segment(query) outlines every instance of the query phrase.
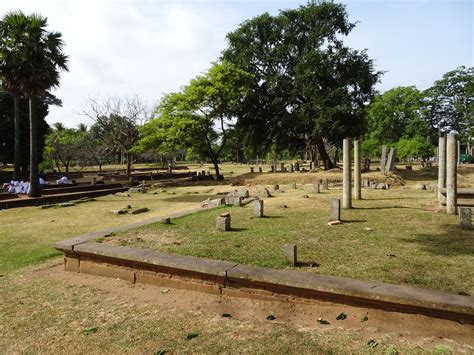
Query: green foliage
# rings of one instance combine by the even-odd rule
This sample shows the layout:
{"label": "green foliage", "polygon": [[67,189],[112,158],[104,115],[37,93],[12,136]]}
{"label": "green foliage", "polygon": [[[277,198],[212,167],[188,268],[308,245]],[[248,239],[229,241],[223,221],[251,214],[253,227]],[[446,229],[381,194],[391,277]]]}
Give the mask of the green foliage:
{"label": "green foliage", "polygon": [[218,162],[237,117],[237,107],[243,100],[254,77],[226,62],[215,65],[204,74],[195,78],[180,92],[165,95],[157,107],[155,113],[156,117],[141,128],[141,138],[135,150],[142,151],[153,149],[158,149],[162,152],[169,152],[181,147],[190,148],[195,155],[210,159],[214,166],[219,177]]}
{"label": "green foliage", "polygon": [[78,147],[81,140],[85,135],[85,132],[72,128],[66,128],[61,124],[55,123],[51,131],[46,138],[46,144],[44,150],[45,162],[45,166],[51,167],[53,166],[57,167],[58,171],[60,171],[63,166],[68,173],[71,162],[79,157],[79,151]]}
{"label": "green foliage", "polygon": [[425,137],[424,137],[418,135],[412,138],[407,138],[405,137],[401,139],[396,143],[397,151],[397,156],[401,158],[414,157],[419,158],[417,157],[428,158],[435,154],[435,146]]}
{"label": "green foliage", "polygon": [[397,142],[404,136],[412,137],[419,134],[426,134],[427,127],[421,116],[423,95],[413,86],[408,87],[397,87],[387,91],[384,93],[375,97],[372,101],[367,110],[368,114],[368,121],[369,133],[368,138],[374,145],[375,141],[379,146],[383,144],[389,145]]}
{"label": "green foliage", "polygon": [[344,5],[327,2],[309,3],[296,9],[280,11],[279,15],[273,16],[266,13],[245,22],[227,36],[229,44],[222,57],[254,75],[257,80],[251,88],[250,93],[241,106],[241,122],[245,128],[243,142],[257,148],[255,153],[261,155],[273,148],[280,150],[289,149],[294,152],[304,149],[307,145],[317,146],[324,161],[328,158],[324,147],[323,138],[337,145],[347,136],[359,136],[364,130],[364,106],[374,93],[374,86],[381,74],[373,69],[373,62],[368,57],[366,51],[361,52],[345,47],[342,40],[356,25],[348,21],[347,13]]}
{"label": "green foliage", "polygon": [[432,87],[425,91],[425,113],[427,122],[433,131],[447,132],[454,130],[458,132],[462,141],[466,142],[474,136],[474,67],[468,67],[462,66],[454,70],[448,72],[443,75],[442,79],[436,81]]}

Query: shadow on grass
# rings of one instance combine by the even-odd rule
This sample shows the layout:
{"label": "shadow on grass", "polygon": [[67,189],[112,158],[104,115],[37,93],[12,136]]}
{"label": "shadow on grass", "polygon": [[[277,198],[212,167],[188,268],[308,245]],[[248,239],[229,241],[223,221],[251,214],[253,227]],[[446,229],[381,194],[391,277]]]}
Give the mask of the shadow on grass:
{"label": "shadow on grass", "polygon": [[358,210],[375,210],[392,209],[418,209],[413,207],[399,206],[387,206],[383,207],[383,206],[381,207],[353,207],[353,209]]}
{"label": "shadow on grass", "polygon": [[283,216],[273,216],[265,215],[262,217],[259,218],[273,219],[277,219],[284,218]]}
{"label": "shadow on grass", "polygon": [[419,197],[386,197],[384,198],[365,198],[362,200],[371,201],[376,201],[393,200],[406,200],[419,199]]}
{"label": "shadow on grass", "polygon": [[410,238],[405,238],[401,239],[402,242],[419,245],[424,251],[437,255],[450,256],[467,255],[474,256],[474,229],[468,230],[462,230],[458,225],[442,225],[440,228],[440,232],[435,235],[429,234],[417,234]]}
{"label": "shadow on grass", "polygon": [[366,220],[349,220],[341,219],[341,222],[346,223],[364,223],[368,221]]}
{"label": "shadow on grass", "polygon": [[246,231],[249,229],[247,228],[236,228],[232,227],[230,231],[231,232],[239,232]]}

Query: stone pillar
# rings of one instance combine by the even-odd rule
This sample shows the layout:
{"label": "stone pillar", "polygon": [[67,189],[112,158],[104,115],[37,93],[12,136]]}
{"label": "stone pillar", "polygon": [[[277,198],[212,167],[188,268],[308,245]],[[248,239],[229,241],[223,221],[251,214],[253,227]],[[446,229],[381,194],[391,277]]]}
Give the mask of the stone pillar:
{"label": "stone pillar", "polygon": [[325,178],[322,180],[323,190],[328,190],[329,188],[329,182],[327,178]]}
{"label": "stone pillar", "polygon": [[275,171],[275,165],[271,165],[271,172],[274,173]]}
{"label": "stone pillar", "polygon": [[329,221],[340,221],[340,214],[341,208],[340,203],[340,199],[336,199],[334,198],[330,200],[330,212]]}
{"label": "stone pillar", "polygon": [[380,171],[383,175],[385,172],[387,156],[387,146],[383,144],[382,149],[380,164]]}
{"label": "stone pillar", "polygon": [[313,188],[315,193],[320,193],[320,186],[318,182],[317,184],[313,184]]}
{"label": "stone pillar", "polygon": [[262,173],[263,172],[262,167],[257,168],[259,169],[259,173]]}
{"label": "stone pillar", "polygon": [[254,167],[250,167],[250,173],[254,173]]}
{"label": "stone pillar", "polygon": [[300,168],[298,160],[296,163],[295,161],[294,167],[295,171],[298,171],[296,172],[300,171]]}
{"label": "stone pillar", "polygon": [[352,188],[351,169],[352,168],[351,163],[351,140],[347,138],[343,140],[343,208],[347,209],[352,208],[352,196],[351,192]]}
{"label": "stone pillar", "polygon": [[309,170],[312,171],[313,171],[313,163],[311,160],[309,163]]}
{"label": "stone pillar", "polygon": [[96,182],[96,177],[93,177],[91,180],[91,184],[92,186],[96,186],[97,180]]}
{"label": "stone pillar", "polygon": [[292,164],[290,164],[290,172],[293,173],[294,171],[294,165]]}
{"label": "stone pillar", "polygon": [[297,184],[295,183],[293,183],[292,186],[293,189],[297,189]]}
{"label": "stone pillar", "polygon": [[273,186],[273,190],[275,191],[279,190],[279,185],[277,184]]}
{"label": "stone pillar", "polygon": [[285,166],[283,162],[280,164],[281,170],[281,172],[284,172],[285,170]]}
{"label": "stone pillar", "polygon": [[449,214],[456,214],[457,210],[457,134],[448,134],[447,138],[446,147],[446,212]]}
{"label": "stone pillar", "polygon": [[230,213],[226,213],[219,215],[216,219],[216,229],[220,231],[230,231],[231,229],[231,218]]}
{"label": "stone pillar", "polygon": [[470,208],[466,207],[460,207],[459,210],[459,223],[461,228],[464,229],[471,229],[472,227],[472,212]]}
{"label": "stone pillar", "polygon": [[362,199],[361,188],[362,184],[361,183],[361,147],[360,140],[354,140],[354,199],[358,200]]}
{"label": "stone pillar", "polygon": [[254,212],[254,217],[256,217],[260,218],[264,216],[264,201],[262,200],[256,200],[253,202]]}
{"label": "stone pillar", "polygon": [[386,165],[385,172],[386,173],[387,173],[393,170],[395,165],[396,153],[396,148],[391,147],[390,150]]}
{"label": "stone pillar", "polygon": [[292,266],[297,266],[297,245],[295,244],[287,244],[289,245],[284,245],[282,249],[284,254],[284,259],[286,263]]}
{"label": "stone pillar", "polygon": [[443,137],[439,137],[438,152],[438,200],[440,207],[445,200],[445,199],[441,191],[442,188],[446,188],[446,136],[441,136]]}

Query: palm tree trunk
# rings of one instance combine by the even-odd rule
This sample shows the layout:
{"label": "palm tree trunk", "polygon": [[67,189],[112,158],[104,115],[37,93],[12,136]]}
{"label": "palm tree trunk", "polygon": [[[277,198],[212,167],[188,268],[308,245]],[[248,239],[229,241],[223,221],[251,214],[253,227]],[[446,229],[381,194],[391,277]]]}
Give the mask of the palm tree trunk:
{"label": "palm tree trunk", "polygon": [[29,110],[30,132],[30,188],[29,197],[40,197],[41,195],[39,186],[38,165],[37,139],[37,125],[35,105],[36,96],[29,96]]}
{"label": "palm tree trunk", "polygon": [[20,133],[20,116],[19,103],[20,99],[18,95],[14,95],[14,132],[15,140],[14,163],[14,167],[13,180],[17,181],[21,180],[21,156]]}

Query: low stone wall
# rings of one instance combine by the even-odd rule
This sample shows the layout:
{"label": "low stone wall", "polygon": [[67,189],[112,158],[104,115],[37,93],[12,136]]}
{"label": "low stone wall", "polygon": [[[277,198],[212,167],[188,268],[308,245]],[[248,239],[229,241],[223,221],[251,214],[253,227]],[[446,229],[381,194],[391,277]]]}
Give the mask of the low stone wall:
{"label": "low stone wall", "polygon": [[420,314],[474,324],[474,296],[464,296],[433,290],[339,277],[321,275],[295,270],[280,270],[242,265],[232,262],[204,259],[193,257],[166,254],[150,250],[109,245],[92,242],[90,234],[87,240],[83,237],[57,243],[55,248],[65,253],[64,264],[67,271],[118,278],[135,283],[144,283],[167,287],[180,288],[222,295],[262,299],[305,300],[321,300],[399,312]]}

